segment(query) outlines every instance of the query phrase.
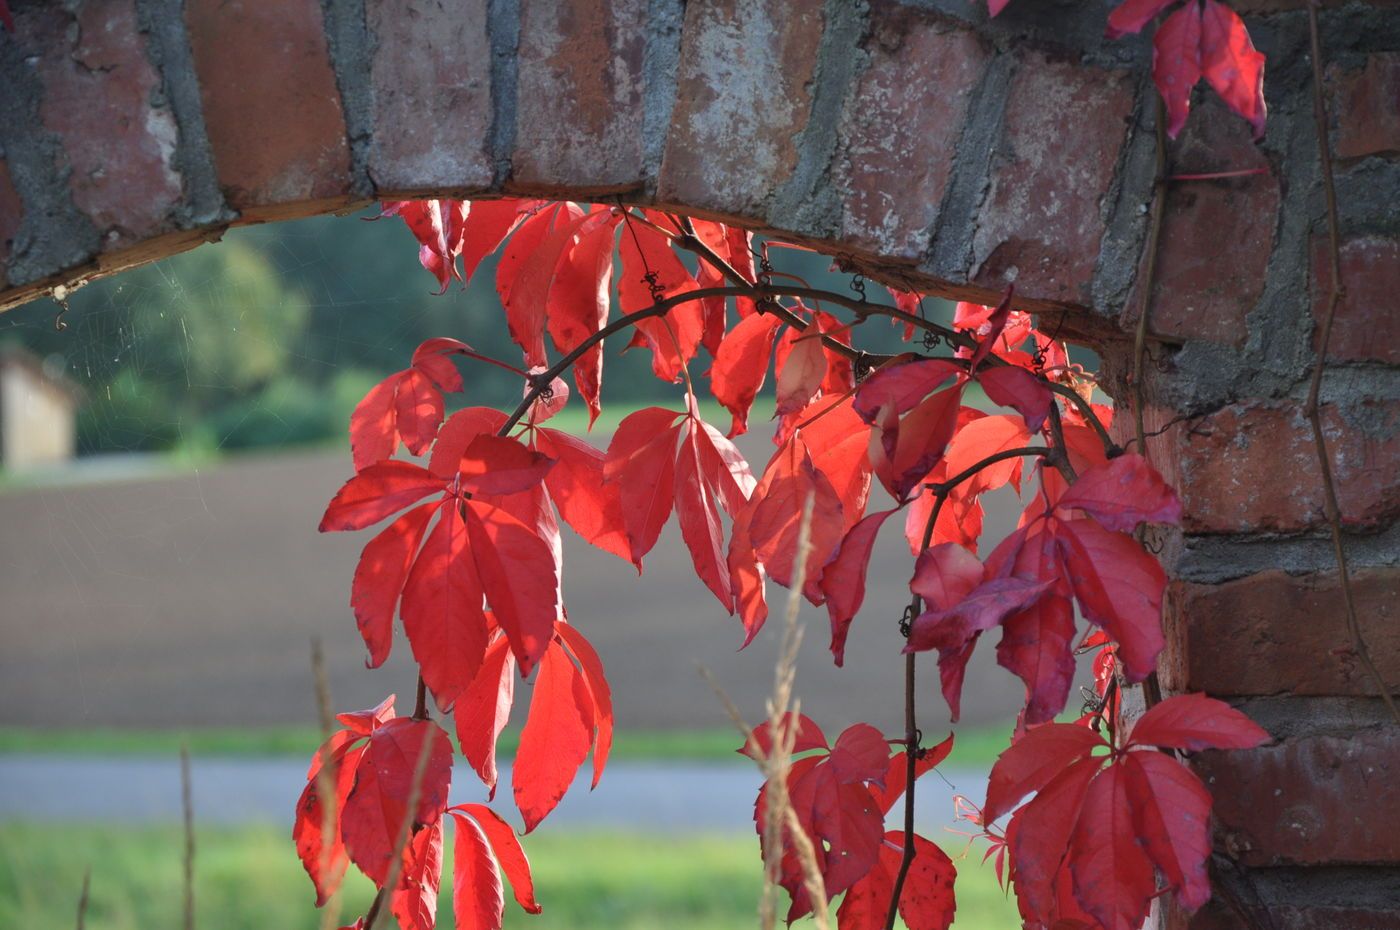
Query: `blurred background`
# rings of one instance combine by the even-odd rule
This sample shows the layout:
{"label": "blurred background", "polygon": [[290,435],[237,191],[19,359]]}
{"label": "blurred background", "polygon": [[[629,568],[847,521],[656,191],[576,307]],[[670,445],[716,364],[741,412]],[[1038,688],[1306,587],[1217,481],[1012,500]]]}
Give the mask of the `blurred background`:
{"label": "blurred background", "polygon": [[[326,503],[351,472],[346,431],[350,410],[377,380],[406,366],[415,345],[432,336],[454,336],[493,356],[514,361],[488,258],[469,287],[438,296],[407,230],[399,220],[325,217],[229,232],[223,242],[85,287],[72,296],[57,332],[58,305],[40,300],[0,316],[0,927],[72,926],[84,872],[91,868],[90,928],[178,926],[181,855],[178,747],[190,746],[198,846],[196,876],[199,927],[317,927],[312,892],[287,834],[307,763],[318,742],[309,644],[320,638],[336,710],[370,707],[392,692],[411,702],[415,675],[403,640],[385,666],[369,671],[348,603],[351,572],[369,533],[320,536],[315,529]],[[757,775],[734,751],[740,740],[695,665],[709,667],[750,721],[762,718],[777,648],[775,622],[744,652],[739,621],[724,615],[694,573],[673,521],[642,573],[565,533],[565,595],[571,617],[599,649],[614,691],[619,734],[614,764],[592,795],[580,783],[527,844],[545,914],[509,913],[508,924],[540,927],[751,926],[760,868],[750,819]],[[898,628],[913,562],[900,532],[891,526],[875,552],[865,609],[854,625],[844,669],[832,666],[824,610],[803,606],[807,630],[795,686],[803,708],[832,735],[861,720],[894,734],[902,730],[902,665]],[[922,728],[930,743],[957,729],[953,756],[919,785],[922,829],[957,854],[967,844],[951,832],[954,793],[982,800],[986,768],[1006,743],[1023,691],[985,643],[970,665],[960,724],[950,726],[932,660],[921,663]],[[622,415],[652,403],[680,405],[681,389],[654,379],[646,351],[622,354],[615,339],[604,370],[604,415],[589,438],[601,448]],[[978,851],[960,862],[958,927],[1015,926],[1014,915]],[[521,384],[500,369],[466,362],[466,394],[447,396],[452,406],[514,404]],[[846,291],[851,281],[814,253],[775,250],[775,265],[820,287]],[[771,377],[739,444],[758,475],[771,454]],[[990,500],[983,554],[1013,526],[1020,504],[1001,491]],[[900,331],[877,320],[857,331],[856,343],[875,352],[894,348]],[[458,766],[454,799],[486,800],[468,767]],[[554,424],[582,434],[588,420],[576,398]],[[371,889],[363,882],[348,889],[345,923],[363,909]],[[507,752],[528,707],[528,686],[518,690]],[[495,807],[512,818],[508,772]],[[949,318],[951,306],[929,300],[929,316]],[[705,416],[723,430],[730,417],[715,406]]]}

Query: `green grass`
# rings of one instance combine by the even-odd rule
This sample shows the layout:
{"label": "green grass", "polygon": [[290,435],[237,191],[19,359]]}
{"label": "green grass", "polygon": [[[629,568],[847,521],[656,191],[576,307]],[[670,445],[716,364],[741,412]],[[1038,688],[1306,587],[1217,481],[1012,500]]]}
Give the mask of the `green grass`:
{"label": "green grass", "polygon": [[[176,755],[184,742],[194,756],[309,756],[320,742],[318,731],[310,727],[208,728],[184,730],[103,729],[39,729],[0,726],[0,754],[153,755]],[[742,765],[746,761],[734,751],[741,741],[731,728],[687,730],[620,730],[616,735],[611,757],[617,759],[656,761],[731,761]],[[1007,725],[960,729],[948,764],[986,769],[1008,744],[1011,726]],[[498,752],[505,757],[513,756],[518,745],[519,729],[513,728],[503,732]],[[933,731],[926,739],[931,743],[942,739],[945,734]]]}
{"label": "green grass", "polygon": [[[759,864],[756,839],[743,835],[680,836],[610,833],[550,833],[547,829],[524,840],[544,914],[530,918],[508,902],[507,928],[590,930],[712,930],[756,926],[755,905],[759,889]],[[0,928],[55,928],[72,926],[84,868],[93,869],[87,927],[91,930],[161,930],[179,927],[182,904],[181,837],[176,829],[4,824],[0,826]],[[286,832],[269,826],[198,831],[195,894],[199,930],[311,930],[318,925],[309,884]],[[1018,926],[1014,906],[997,887],[992,871],[972,855],[959,861],[957,928],[981,930]],[[347,881],[342,913],[348,918],[363,912],[372,897],[369,883],[357,875]],[[440,897],[439,927],[451,927],[450,893]],[[451,842],[445,843],[450,876]]]}

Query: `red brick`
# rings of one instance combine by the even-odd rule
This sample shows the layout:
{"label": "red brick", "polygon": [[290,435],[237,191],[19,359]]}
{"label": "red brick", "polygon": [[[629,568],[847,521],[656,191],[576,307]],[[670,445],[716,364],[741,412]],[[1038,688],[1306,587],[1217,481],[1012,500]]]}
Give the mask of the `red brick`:
{"label": "red brick", "polygon": [[38,72],[44,89],[40,112],[44,127],[59,138],[70,173],[69,182],[75,206],[88,216],[102,235],[104,250],[125,246],[173,228],[168,218],[182,198],[182,181],[174,160],[179,135],[172,112],[150,103],[161,81],[146,55],[132,0],[107,3],[87,2],[75,6],[71,15],[58,7],[36,8],[22,15],[19,32],[38,59]]}
{"label": "red brick", "polygon": [[[1244,532],[1292,532],[1319,525],[1323,520],[1323,492],[1311,428],[1298,402],[1252,402],[1230,406],[1192,423],[1180,423],[1152,448],[1165,452],[1172,460],[1162,471],[1182,495],[1184,510],[1183,529],[1189,533]],[[1352,527],[1383,527],[1400,513],[1400,471],[1394,464],[1400,452],[1400,402],[1366,398],[1345,408],[1324,404],[1321,413],[1344,523]]]}
{"label": "red brick", "polygon": [[1239,930],[1243,927],[1270,928],[1274,930],[1374,930],[1400,926],[1400,902],[1393,906],[1356,904],[1271,904],[1262,908],[1256,900],[1236,902],[1249,914],[1251,923],[1242,923],[1239,913],[1232,906],[1216,897],[1194,914],[1188,915],[1173,905],[1168,907],[1168,913],[1161,927],[1165,930]]}
{"label": "red brick", "polygon": [[377,186],[393,194],[437,192],[447,189],[484,189],[491,184],[495,168],[486,148],[493,117],[490,80],[491,49],[487,32],[487,0],[371,0],[366,5],[367,22],[376,44],[371,70],[374,93],[373,135],[369,171]]}
{"label": "red brick", "polygon": [[517,135],[511,180],[524,187],[615,191],[641,187],[645,177],[643,142],[644,54],[648,0],[527,0],[522,5],[518,64]]}
{"label": "red brick", "polygon": [[[952,170],[959,130],[966,116],[970,97],[990,54],[975,34],[929,14],[886,0],[872,4],[871,38],[865,48],[871,58],[847,102],[841,126],[841,148],[836,167],[836,184],[844,194],[843,242],[884,257],[914,261],[923,256]],[[937,94],[910,93],[916,87],[937,87]]]}
{"label": "red brick", "polygon": [[[1252,142],[1249,125],[1212,100],[1195,109],[1174,149],[1173,162],[1180,174],[1262,169],[1267,173],[1234,179],[1175,183],[1168,189],[1156,270],[1150,323],[1153,333],[1170,340],[1202,340],[1241,346],[1247,338],[1246,318],[1262,295],[1280,206],[1280,184],[1264,154]],[[1135,289],[1123,324],[1131,329],[1141,308],[1140,293]]]}
{"label": "red brick", "polygon": [[1331,99],[1330,112],[1334,115],[1335,129],[1333,148],[1339,158],[1349,158],[1400,152],[1400,52],[1382,52],[1368,55],[1365,66],[1358,71],[1346,71],[1335,66],[1330,68],[1327,76]]}
{"label": "red brick", "polygon": [[[1169,593],[1165,623],[1168,646],[1159,665],[1163,686],[1172,691],[1201,691],[1224,696],[1268,695],[1285,692],[1300,695],[1376,695],[1376,686],[1352,650],[1336,574],[1289,575],[1274,569],[1217,586],[1174,582]],[[1353,571],[1352,580],[1358,618],[1374,661],[1392,691],[1400,690],[1400,578],[1398,569],[1365,569]]]}
{"label": "red brick", "polygon": [[1365,730],[1348,736],[1306,736],[1255,750],[1201,753],[1193,763],[1214,797],[1214,814],[1217,821],[1217,846],[1237,856],[1246,865],[1342,863],[1400,863],[1400,830],[1396,829],[1395,812],[1400,811],[1400,729]]}
{"label": "red brick", "polygon": [[801,0],[711,0],[686,5],[677,95],[659,181],[658,198],[664,202],[743,218],[764,219],[768,195],[793,174],[797,161],[796,137],[808,119],[816,59],[823,28],[822,6]]}
{"label": "red brick", "polygon": [[231,206],[256,219],[277,214],[277,206],[347,198],[351,184],[349,150],[339,94],[330,60],[319,0],[292,0],[275,4],[246,0],[190,0],[186,7],[186,20],[200,85],[205,121],[220,183]]}
{"label": "red brick", "polygon": [[[1346,291],[1345,297],[1338,305],[1328,347],[1328,359],[1354,361],[1379,361],[1394,365],[1400,364],[1400,313],[1395,312],[1394,302],[1400,291],[1400,241],[1376,236],[1366,236],[1343,241],[1340,251],[1342,278]],[[1314,349],[1320,344],[1321,326],[1326,314],[1332,283],[1328,238],[1316,237],[1312,244],[1312,312],[1317,325],[1314,334]]]}
{"label": "red brick", "polygon": [[7,161],[0,157],[0,287],[6,286],[8,261],[13,249],[13,241],[23,220],[23,204],[11,180]]}
{"label": "red brick", "polygon": [[1012,281],[1025,296],[1060,303],[1087,305],[1093,273],[1105,227],[1102,212],[1132,111],[1134,79],[1128,72],[1093,68],[1028,52],[1019,65],[1009,87],[1002,138],[991,166],[990,189],[981,210],[974,242],[974,283],[999,288]]}

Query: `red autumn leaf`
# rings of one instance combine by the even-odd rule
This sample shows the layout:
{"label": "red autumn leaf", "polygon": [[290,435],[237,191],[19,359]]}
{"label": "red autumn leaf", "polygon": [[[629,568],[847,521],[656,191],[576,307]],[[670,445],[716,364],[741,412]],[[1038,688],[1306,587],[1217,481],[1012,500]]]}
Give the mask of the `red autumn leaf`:
{"label": "red autumn leaf", "polygon": [[400,930],[433,930],[436,924],[437,901],[442,869],[443,822],[439,818],[435,823],[421,828],[415,833],[406,847],[399,883],[390,900],[390,910],[398,921]]}
{"label": "red autumn leaf", "polygon": [[484,434],[475,437],[467,447],[459,460],[458,471],[460,490],[469,494],[494,496],[516,494],[538,486],[556,462],[544,454],[530,450],[517,439]]}
{"label": "red autumn leaf", "polygon": [[850,625],[863,603],[869,561],[880,528],[886,519],[897,511],[888,510],[866,516],[842,538],[836,554],[824,567],[821,579],[821,589],[827,605],[832,632],[830,647],[838,667],[843,665],[845,647]]}
{"label": "red autumn leaf", "polygon": [[975,374],[983,361],[992,351],[1006,326],[1011,314],[1011,302],[1014,290],[1009,285],[1003,298],[987,317],[985,334],[981,334],[981,338],[969,361],[969,371]]}
{"label": "red autumn leaf", "polygon": [[1121,763],[1133,803],[1134,829],[1149,857],[1165,878],[1168,886],[1177,892],[1178,900],[1190,911],[1205,905],[1212,895],[1206,864],[1211,852],[1209,817],[1212,803],[1210,795],[1191,771],[1168,756],[1153,752],[1131,752],[1124,755]]}
{"label": "red autumn leaf", "polygon": [[981,370],[977,375],[977,380],[991,401],[1001,406],[1014,409],[1021,414],[1029,431],[1033,433],[1039,431],[1049,413],[1053,398],[1049,389],[1041,379],[1025,369],[1012,366],[999,366]]}
{"label": "red autumn leaf", "polygon": [[475,499],[465,503],[466,525],[471,554],[485,597],[508,640],[523,674],[528,675],[545,651],[552,636],[556,615],[559,580],[554,551],[534,530],[504,508]]}
{"label": "red autumn leaf", "polygon": [[1130,536],[1105,530],[1092,519],[1061,521],[1057,537],[1071,586],[1085,618],[1103,628],[1118,645],[1117,654],[1122,663],[1125,678],[1131,682],[1141,681],[1155,670],[1157,657],[1165,645],[1161,629],[1161,602],[1167,579],[1159,563]]}
{"label": "red autumn leaf", "polygon": [[440,286],[439,294],[445,293],[452,279],[459,276],[449,238],[449,225],[454,221],[445,215],[460,209],[460,202],[436,200],[382,202],[380,218],[391,216],[401,217],[420,245],[419,257],[421,265],[436,278]]}
{"label": "red autumn leaf", "polygon": [[984,822],[991,823],[1014,808],[1027,794],[1041,790],[1063,770],[1081,759],[1089,757],[1097,748],[1107,748],[1105,741],[1090,729],[1072,724],[1053,723],[1033,728],[999,755],[989,777],[987,800],[983,808]]}
{"label": "red autumn leaf", "polygon": [[1241,712],[1221,701],[1196,693],[1172,697],[1152,707],[1137,720],[1130,734],[1129,745],[1166,747],[1188,751],[1211,749],[1249,749],[1258,747],[1271,739],[1270,735]]}
{"label": "red autumn leaf", "polygon": [[[955,911],[954,883],[957,870],[945,852],[932,842],[915,833],[914,838],[915,853],[901,890],[898,911],[908,930],[946,930],[951,925]],[[837,913],[838,930],[883,930],[895,882],[901,865],[905,835],[902,831],[886,832],[876,865],[847,892]]]}
{"label": "red autumn leaf", "polygon": [[1076,900],[1107,930],[1139,930],[1147,915],[1150,901],[1157,890],[1152,865],[1137,838],[1133,821],[1133,802],[1124,765],[1110,765],[1094,777],[1087,790],[1071,842],[1069,860]]}
{"label": "red autumn leaf", "polygon": [[443,399],[441,393],[425,374],[417,369],[406,370],[399,381],[395,399],[395,414],[398,433],[405,445],[413,455],[421,455],[433,441],[444,415]]}
{"label": "red autumn leaf", "polygon": [[413,822],[429,826],[439,819],[445,805],[450,780],[452,751],[448,735],[435,722],[398,716],[372,731],[358,770],[356,783],[347,800],[342,814],[342,837],[351,860],[379,886],[385,882],[399,833],[409,812],[407,806],[416,766],[426,740],[432,741],[419,789],[417,806],[411,814]]}
{"label": "red autumn leaf", "polygon": [[[907,767],[908,759],[906,752],[902,751],[890,756],[883,786],[876,784],[871,787],[872,794],[882,812],[887,815],[903,795],[907,787],[908,775]],[[914,776],[916,780],[934,768],[947,758],[954,746],[954,736],[951,732],[944,740],[934,746],[923,749],[923,754],[916,759]]]}
{"label": "red autumn leaf", "polygon": [[578,232],[590,216],[573,204],[564,203],[552,211],[541,211],[550,215],[550,225],[530,254],[522,261],[518,275],[510,288],[509,299],[504,302],[512,335],[524,351],[529,366],[545,365],[545,349],[544,338],[550,311],[563,300],[554,297],[556,269],[561,264],[561,257],[574,246]]}
{"label": "red autumn leaf", "polygon": [[587,756],[594,737],[593,700],[585,680],[561,645],[550,641],[534,683],[529,710],[512,771],[512,782],[515,801],[524,820],[525,832],[530,832],[557,806]]}
{"label": "red autumn leaf", "polygon": [[543,338],[545,323],[542,304],[526,301],[530,294],[532,275],[526,273],[528,263],[540,250],[565,205],[547,205],[523,220],[510,238],[497,265],[496,288],[506,315],[511,339],[524,351],[528,365],[545,365]]}
{"label": "red autumn leaf", "polygon": [[1180,522],[1182,510],[1180,501],[1175,493],[1145,459],[1135,453],[1127,453],[1083,473],[1057,502],[1057,507],[1081,510],[1093,517],[1108,530],[1130,532],[1143,522],[1174,524]]}
{"label": "red autumn leaf", "polygon": [[[831,749],[818,724],[805,714],[786,712],[781,719],[780,727],[787,730],[796,725],[791,752],[795,755],[816,749]],[[753,729],[752,742],[748,741],[736,751],[758,761],[765,759],[773,752],[773,745],[771,721],[765,720]],[[755,752],[750,747],[757,747]]]}
{"label": "red autumn leaf", "polygon": [[1011,0],[988,0],[988,8],[990,17],[994,17],[1004,10]]}
{"label": "red autumn leaf", "polygon": [[492,854],[488,840],[476,819],[459,813],[454,808],[452,812],[455,822],[453,895],[453,912],[456,927],[462,930],[501,930],[504,912],[504,893],[500,874]]}
{"label": "red autumn leaf", "polygon": [[391,652],[394,615],[411,568],[430,519],[438,507],[435,502],[421,505],[397,519],[377,535],[365,546],[355,571],[351,592],[351,607],[369,653],[366,667],[375,668],[382,664]]}
{"label": "red autumn leaf", "polygon": [[604,772],[611,748],[614,725],[614,714],[610,687],[606,678],[601,660],[591,643],[572,625],[560,621],[555,628],[559,638],[578,663],[593,704],[593,720],[596,730],[593,743],[593,777],[591,787],[596,788]]}
{"label": "red autumn leaf", "polygon": [[[473,839],[479,842],[483,839],[495,861],[492,871],[497,873],[494,885],[499,898],[501,872],[510,883],[514,899],[523,910],[531,914],[540,914],[543,908],[535,901],[533,882],[528,860],[513,830],[508,823],[487,806],[479,804],[462,804],[449,809],[459,825],[469,819],[476,828]],[[458,926],[463,927],[460,914]],[[467,889],[474,887],[468,882]]]}
{"label": "red autumn leaf", "polygon": [[[735,607],[745,631],[745,637],[740,649],[748,646],[762,628],[768,613],[765,587],[766,573],[755,553],[749,529],[752,519],[752,508],[745,507],[734,515],[726,562],[730,573],[731,588],[735,595]],[[752,494],[759,494],[757,487]]]}
{"label": "red autumn leaf", "polygon": [[[977,416],[967,421],[960,420],[957,430],[945,453],[945,468],[949,477],[959,474],[990,456],[998,453],[1028,446],[1031,440],[1031,434],[1022,418],[1004,415]],[[960,491],[966,495],[975,496],[1010,484],[1019,491],[1021,476],[1025,463],[1023,458],[1010,458],[983,468],[961,486]]]}
{"label": "red autumn leaf", "polygon": [[427,469],[410,462],[390,460],[370,466],[345,483],[330,502],[318,527],[321,532],[357,530],[367,527],[435,492],[440,493],[445,489],[444,482]]}
{"label": "red autumn leaf", "polygon": [[890,747],[879,730],[869,724],[857,723],[842,732],[830,750],[829,761],[835,776],[841,784],[874,783],[882,787],[890,756]]}
{"label": "red autumn leaf", "polygon": [[804,409],[820,390],[827,373],[827,356],[822,344],[819,325],[814,322],[804,331],[789,330],[793,335],[789,344],[791,348],[779,362],[776,377],[776,391],[777,403],[775,417],[783,417]]}
{"label": "red autumn leaf", "polygon": [[1252,124],[1256,141],[1264,136],[1266,108],[1263,92],[1263,80],[1265,56],[1254,48],[1243,20],[1232,9],[1216,0],[1204,0],[1201,16],[1201,70],[1205,79],[1229,107]]}
{"label": "red autumn leaf", "polygon": [[1058,893],[1067,853],[1089,784],[1104,764],[1102,757],[1080,758],[1053,775],[1032,800],[1016,812],[1006,833],[1012,852],[1016,893],[1023,914],[1034,915],[1042,926],[1054,926],[1058,910]]}
{"label": "red autumn leaf", "polygon": [[1105,34],[1107,38],[1118,39],[1125,35],[1138,33],[1144,26],[1176,0],[1123,0],[1109,15]]}
{"label": "red autumn leaf", "polygon": [[692,410],[689,428],[694,434],[702,477],[707,485],[717,497],[722,509],[733,518],[746,504],[756,486],[749,464],[734,444],[714,427],[700,419],[698,410]]}
{"label": "red autumn leaf", "polygon": [[[348,863],[340,832],[340,823],[346,800],[354,784],[359,763],[364,751],[363,745],[351,745],[362,735],[340,730],[317,754],[305,787],[298,801],[292,836],[299,856],[316,889],[318,907],[323,906],[340,885]],[[329,836],[325,835],[326,814],[318,773],[323,755],[329,756],[329,784],[334,790]]]}
{"label": "red autumn leaf", "polygon": [[683,414],[651,406],[631,414],[620,423],[605,456],[604,469],[605,480],[616,487],[620,496],[622,518],[630,548],[630,558],[640,571],[643,557],[654,545],[674,505],[676,446],[681,426],[676,422]]}
{"label": "red autumn leaf", "polygon": [[889,407],[883,408],[871,432],[869,453],[876,474],[893,497],[904,501],[943,455],[956,427],[962,396],[962,386],[958,386],[929,395],[896,421]]}
{"label": "red autumn leaf", "polygon": [[[633,221],[624,223],[619,242],[619,252],[622,268],[618,283],[619,307],[624,314],[650,307],[654,302],[647,275],[654,275],[660,298],[670,298],[695,289],[695,282],[662,233],[642,223]],[[682,367],[693,357],[703,337],[705,326],[702,305],[697,301],[686,301],[674,306],[662,317],[651,317],[637,322],[632,345],[647,345],[652,353],[653,374],[671,384],[679,380]]]}
{"label": "red autumn leaf", "polygon": [[825,475],[815,467],[802,436],[797,435],[775,454],[759,486],[750,499],[751,519],[748,530],[755,552],[770,576],[780,584],[790,587],[795,579],[797,547],[803,510],[809,495],[813,500],[805,588],[809,596],[821,597],[819,585],[822,567],[839,544],[844,528],[841,499]]}
{"label": "red autumn leaf", "polygon": [[1153,79],[1163,99],[1167,113],[1167,134],[1175,139],[1184,126],[1189,112],[1191,92],[1202,76],[1201,44],[1202,22],[1200,4],[1193,1],[1184,5],[1165,20],[1158,29],[1153,39]]}
{"label": "red autumn leaf", "polygon": [[505,414],[491,408],[479,407],[469,407],[452,414],[445,422],[439,432],[431,453],[428,467],[433,474],[445,479],[452,479],[459,473],[466,450],[477,437],[484,434],[496,435],[507,420]]}
{"label": "red autumn leaf", "polygon": [[[1018,578],[1000,578],[982,582],[951,608],[925,612],[914,620],[904,653],[933,649],[960,649],[976,636],[1001,624],[1008,616],[1023,610],[1040,598],[1055,582]],[[967,551],[953,544],[960,551]]]}
{"label": "red autumn leaf", "polygon": [[510,199],[472,201],[460,232],[460,239],[452,245],[461,255],[463,265],[462,276],[464,283],[470,280],[483,258],[495,250],[515,226],[538,201]]}
{"label": "red autumn leaf", "polygon": [[855,394],[853,409],[866,424],[873,424],[882,409],[888,408],[896,415],[902,415],[915,407],[924,398],[950,380],[963,375],[963,369],[955,363],[942,359],[925,359],[889,365],[873,373],[862,382]]}
{"label": "red autumn leaf", "polygon": [[404,373],[396,372],[373,387],[357,405],[350,418],[350,440],[354,467],[358,472],[378,462],[391,458],[398,448],[399,440],[396,424],[395,401],[398,384]]}
{"label": "red autumn leaf", "polygon": [[676,457],[674,490],[675,510],[683,537],[698,575],[729,613],[733,613],[733,597],[726,558],[718,503],[711,489],[702,478],[695,428],[688,429]]}
{"label": "red autumn leaf", "polygon": [[[569,353],[603,328],[609,315],[614,235],[621,216],[595,213],[580,227],[577,243],[564,254],[557,266],[549,303],[548,332],[560,353]],[[595,344],[573,365],[575,383],[590,412],[590,428],[601,409],[600,395],[603,363],[602,344]]]}
{"label": "red autumn leaf", "polygon": [[447,356],[456,354],[479,357],[467,344],[453,338],[439,337],[426,340],[415,349],[411,363],[412,367],[427,376],[440,390],[454,392],[464,390],[464,384],[460,374]]}
{"label": "red autumn leaf", "polygon": [[582,440],[558,430],[544,428],[536,431],[536,444],[543,452],[557,460],[545,477],[545,484],[562,517],[580,536],[592,545],[630,561],[631,551],[624,525],[618,484],[605,482],[605,454]]}
{"label": "red autumn leaf", "polygon": [[475,677],[457,700],[454,715],[458,740],[464,756],[490,791],[490,797],[494,798],[497,783],[496,748],[499,737],[508,721],[514,697],[514,658],[503,635],[490,645]]}
{"label": "red autumn leaf", "polygon": [[[566,406],[570,393],[568,386],[560,377],[554,377],[543,392],[534,397],[527,410],[524,420],[527,426],[534,427],[548,421]],[[528,372],[533,377],[542,375],[548,370],[538,366]],[[522,396],[528,396],[532,389],[527,382]]]}
{"label": "red autumn leaf", "polygon": [[782,321],[772,314],[754,314],[741,320],[724,338],[717,351],[709,373],[711,394],[732,414],[732,424],[728,435],[732,437],[746,432],[749,411],[764,382],[776,335]]}

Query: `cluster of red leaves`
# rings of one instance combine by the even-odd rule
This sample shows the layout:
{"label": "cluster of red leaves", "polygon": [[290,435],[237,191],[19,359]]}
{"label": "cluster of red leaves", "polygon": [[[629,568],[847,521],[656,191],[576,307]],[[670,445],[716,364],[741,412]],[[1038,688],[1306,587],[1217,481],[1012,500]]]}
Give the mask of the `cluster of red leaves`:
{"label": "cluster of red leaves", "polygon": [[[879,731],[866,723],[847,727],[831,745],[817,724],[805,715],[789,713],[780,723],[781,728],[797,727],[792,752],[797,756],[787,775],[788,798],[800,824],[813,843],[828,900],[845,893],[837,914],[839,930],[877,930],[884,925],[904,850],[905,835],[899,831],[884,831],[884,819],[906,790],[908,760],[904,750],[891,754],[890,745]],[[953,885],[957,870],[944,851],[922,836],[914,835],[915,855],[897,907],[909,930],[947,930],[955,911]],[[785,829],[778,881],[793,899],[786,919],[789,923],[811,912],[812,903],[804,885],[801,864]],[[936,767],[952,751],[952,735],[926,751],[915,761],[915,778]],[[739,750],[761,760],[771,753],[773,740],[768,721],[754,729],[754,743]],[[767,812],[768,787],[766,781],[755,802],[755,828],[763,841]]]}
{"label": "cluster of red leaves", "polygon": [[[1186,123],[1192,90],[1203,77],[1229,107],[1252,125],[1256,139],[1263,137],[1266,115],[1263,85],[1265,56],[1255,49],[1242,18],[1220,0],[1186,0],[1159,25],[1154,36],[1153,79],[1168,109],[1167,132],[1174,139]],[[1111,40],[1136,33],[1178,0],[1123,0],[1109,15],[1106,34]],[[994,17],[1004,9],[1010,0],[988,0],[989,14]]]}
{"label": "cluster of red leaves", "polygon": [[[459,749],[494,797],[497,743],[513,705],[516,674],[533,677],[533,691],[511,782],[526,833],[553,811],[591,751],[595,786],[606,765],[614,725],[610,695],[598,655],[564,615],[561,520],[591,544],[634,564],[638,571],[674,512],[699,578],[753,640],[766,619],[766,579],[790,587],[803,575],[802,596],[829,610],[832,652],[840,665],[878,532],[900,510],[916,568],[910,585],[923,611],[910,619],[908,651],[938,650],[943,691],[956,720],[965,664],[982,633],[1001,627],[998,662],[1024,680],[1027,696],[1016,746],[1038,739],[1065,705],[1074,668],[1075,606],[1097,630],[1101,695],[1116,664],[1128,682],[1146,677],[1161,650],[1162,571],[1128,533],[1142,522],[1174,523],[1181,507],[1161,478],[1137,455],[1108,456],[1100,436],[1109,411],[1086,402],[1093,383],[1008,295],[996,308],[960,303],[955,316],[959,347],[950,358],[895,355],[858,381],[847,327],[821,309],[714,291],[737,280],[756,283],[748,234],[717,224],[619,208],[510,200],[390,204],[419,241],[421,261],[442,286],[469,279],[486,254],[501,250],[495,282],[523,368],[482,356],[457,339],[431,339],[415,351],[409,368],[379,383],[353,413],[350,431],[356,472],[325,510],[322,531],[360,530],[388,521],[365,546],[352,583],[351,604],[373,667],[389,657],[397,616],[436,707],[454,714]],[[482,805],[445,808],[451,741],[421,706],[412,718],[393,718],[387,708],[341,718],[347,727],[325,748],[337,793],[329,837],[314,766],[296,821],[298,847],[323,901],[351,861],[382,887],[390,873],[395,837],[410,812],[412,828],[389,903],[406,930],[429,928],[440,877],[444,815],[458,818],[454,905],[462,925],[497,928],[503,907],[502,869],[526,910],[536,909],[523,854],[498,816]],[[828,896],[846,895],[838,914],[843,930],[881,926],[903,861],[905,835],[883,830],[884,817],[904,791],[908,758],[872,727],[858,723],[831,743],[803,717],[787,787],[801,826],[816,847]],[[568,400],[565,369],[594,418],[600,410],[602,341],[632,324],[631,344],[648,348],[657,377],[687,386],[684,410],[649,407],[625,417],[605,450],[545,424]],[[952,863],[928,840],[910,836],[916,851],[897,906],[916,930],[946,927],[953,913]],[[514,416],[472,405],[445,418],[444,393],[464,390],[456,359],[486,362],[521,374],[526,398]],[[1021,494],[1030,458],[1035,485],[1017,530],[983,561],[978,556],[983,495],[1006,486]],[[775,373],[775,451],[757,481],[730,437],[743,431],[771,364]],[[732,416],[729,437],[702,419],[689,369],[703,351],[710,355],[709,390]],[[784,842],[782,876],[796,918],[809,909],[795,856]],[[418,746],[433,740],[416,810],[406,812]],[[812,503],[807,565],[795,565],[801,512]],[[1007,836],[998,851],[1029,887],[1017,845]],[[949,742],[921,754],[915,771],[926,771],[947,754]],[[702,254],[695,273],[675,254],[676,242]],[[610,320],[615,253],[622,318]],[[919,295],[894,293],[895,305],[914,315]],[[877,482],[892,504],[867,514]],[[1092,914],[1100,899],[1075,892]],[[394,458],[401,444],[420,461]],[[981,410],[982,396],[1006,413]],[[551,346],[566,362],[550,368]]]}
{"label": "cluster of red leaves", "polygon": [[[1236,709],[1202,695],[1185,695],[1164,700],[1141,716],[1121,746],[1114,746],[1093,730],[1077,724],[1052,723],[1032,728],[1000,756],[992,771],[981,821],[989,831],[996,820],[1014,810],[1003,834],[991,833],[997,854],[1010,853],[1010,880],[1014,885],[1021,914],[1027,928],[1077,927],[1134,930],[1144,923],[1152,899],[1169,890],[1188,911],[1202,906],[1211,895],[1208,873],[1210,795],[1190,769],[1156,748],[1185,751],[1253,748],[1268,741],[1270,736]],[[1153,871],[1164,880],[1160,889]]]}

